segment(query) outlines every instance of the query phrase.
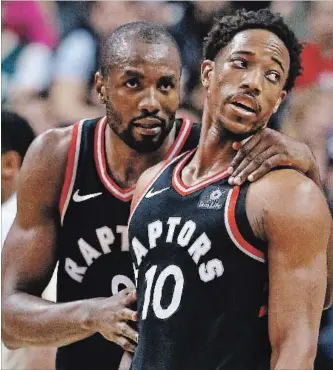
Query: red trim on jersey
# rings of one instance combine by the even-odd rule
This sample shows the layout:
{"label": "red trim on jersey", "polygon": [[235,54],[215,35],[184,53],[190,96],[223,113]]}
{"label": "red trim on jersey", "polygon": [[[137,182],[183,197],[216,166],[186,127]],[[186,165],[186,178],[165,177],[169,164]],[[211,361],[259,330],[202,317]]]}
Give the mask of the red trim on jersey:
{"label": "red trim on jersey", "polygon": [[[129,224],[132,217],[140,202],[141,202],[148,190],[158,178],[164,171],[164,170],[176,160],[178,159],[178,157],[174,158],[174,159],[166,161],[155,175],[148,183],[143,189],[138,199],[139,199],[133,210],[131,210],[129,218],[128,223]],[[180,155],[183,155],[187,152],[184,153]]]}
{"label": "red trim on jersey", "polygon": [[219,181],[229,176],[227,169],[223,169],[212,175],[208,176],[204,178],[194,185],[188,186],[183,182],[181,177],[181,173],[184,167],[196,149],[193,149],[178,163],[173,172],[172,179],[172,184],[174,188],[180,195],[184,196],[192,193],[196,191],[200,190],[214,182]]}
{"label": "red trim on jersey", "polygon": [[76,147],[77,138],[78,134],[79,122],[78,122],[73,125],[72,136],[68,150],[67,159],[67,163],[64,181],[61,193],[59,205],[59,209],[60,215],[61,215],[64,209],[64,207],[68,194],[73,173],[74,163],[75,159]]}
{"label": "red trim on jersey", "polygon": [[268,309],[267,305],[263,305],[262,307],[261,305],[258,316],[260,318],[266,315],[267,315],[268,311]]}
{"label": "red trim on jersey", "polygon": [[191,131],[193,124],[189,119],[183,119],[183,123],[182,124],[179,132],[173,143],[170,147],[164,157],[164,160],[170,160],[178,156],[178,155],[182,149]]}
{"label": "red trim on jersey", "polygon": [[129,187],[124,189],[118,186],[115,182],[109,175],[107,171],[106,161],[105,144],[105,133],[107,122],[107,118],[105,117],[98,122],[96,126],[95,137],[95,142],[94,149],[96,166],[100,179],[104,185],[106,189],[110,192],[117,198],[122,201],[131,201],[132,197],[136,186]]}
{"label": "red trim on jersey", "polygon": [[240,186],[235,186],[231,191],[231,195],[227,203],[226,208],[227,215],[226,226],[229,227],[232,235],[228,234],[231,236],[237,247],[247,254],[261,262],[265,262],[265,258],[264,253],[250,244],[244,239],[239,230],[237,224],[235,216],[235,211],[236,205],[240,190]]}
{"label": "red trim on jersey", "polygon": [[[100,120],[96,126],[94,152],[97,171],[102,182],[107,190],[112,193],[115,197],[122,201],[130,201],[132,198],[135,190],[135,186],[124,189],[118,186],[115,182],[109,175],[107,171],[105,147],[105,133],[107,122],[107,118],[105,117]],[[193,123],[186,119],[182,124],[180,131],[175,140],[164,157],[165,160],[170,160],[176,157],[177,155],[182,149],[191,131]]]}

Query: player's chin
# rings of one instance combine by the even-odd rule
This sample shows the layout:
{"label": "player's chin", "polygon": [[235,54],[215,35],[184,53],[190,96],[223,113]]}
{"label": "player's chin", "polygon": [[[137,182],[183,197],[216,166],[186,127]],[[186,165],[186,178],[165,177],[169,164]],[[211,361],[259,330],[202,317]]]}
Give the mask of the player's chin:
{"label": "player's chin", "polygon": [[161,136],[152,137],[150,136],[148,137],[143,137],[138,140],[135,141],[135,148],[138,152],[142,153],[146,153],[153,152],[160,148],[163,143]]}
{"label": "player's chin", "polygon": [[228,136],[232,136],[232,139],[241,140],[245,139],[250,136],[257,132],[261,127],[257,120],[250,119],[244,120],[240,120],[236,117],[227,118],[229,117],[224,117],[223,121],[222,126],[224,130],[223,130]]}

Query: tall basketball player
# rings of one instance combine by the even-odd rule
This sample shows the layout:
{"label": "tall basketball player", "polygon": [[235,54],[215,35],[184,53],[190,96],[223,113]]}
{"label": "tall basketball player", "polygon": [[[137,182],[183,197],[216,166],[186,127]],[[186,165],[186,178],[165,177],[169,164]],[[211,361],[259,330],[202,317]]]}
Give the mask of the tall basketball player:
{"label": "tall basketball player", "polygon": [[[85,369],[118,369],[123,350],[133,351],[138,337],[130,322],[137,320],[134,309],[135,297],[133,293],[134,281],[126,229],[130,205],[136,182],[142,172],[163,159],[173,159],[180,153],[196,146],[199,138],[199,127],[186,120],[174,120],[179,101],[180,57],[177,46],[171,36],[162,27],[148,23],[132,23],[116,29],[104,46],[100,73],[96,73],[96,89],[106,107],[106,117],[81,121],[69,128],[52,130],[39,137],[32,146],[23,165],[18,190],[18,215],[5,245],[3,257],[3,339],[10,348],[45,345],[58,346],[57,368],[62,370]],[[279,134],[291,149],[297,147],[297,155],[287,155],[287,160],[296,161],[300,170],[306,172],[315,165],[307,147]],[[57,261],[59,261],[57,294],[59,302],[53,303],[42,300],[39,295],[48,282]],[[262,139],[268,147],[277,145],[276,136],[272,135]],[[279,152],[284,153],[285,147],[278,144]],[[277,164],[283,164],[285,159],[282,155]]]}
{"label": "tall basketball player", "polygon": [[313,182],[293,169],[282,169],[271,172],[258,181],[241,187],[228,184],[228,168],[234,156],[233,141],[253,134],[263,128],[291,89],[300,70],[300,45],[280,16],[272,14],[268,9],[255,12],[239,11],[236,15],[221,18],[210,32],[205,42],[205,60],[201,68],[203,84],[207,92],[204,107],[200,140],[197,148],[147,170],[139,180],[133,200],[133,211],[129,224],[129,239],[136,270],[137,283],[139,343],[134,355],[132,370],[187,370],[312,369],[327,281],[327,246],[330,232],[331,218],[324,196]]}

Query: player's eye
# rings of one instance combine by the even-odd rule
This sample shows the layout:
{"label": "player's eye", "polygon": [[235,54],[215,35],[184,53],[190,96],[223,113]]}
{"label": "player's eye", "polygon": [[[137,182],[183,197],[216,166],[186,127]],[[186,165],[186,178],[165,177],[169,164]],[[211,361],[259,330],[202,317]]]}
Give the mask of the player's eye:
{"label": "player's eye", "polygon": [[232,63],[234,67],[241,69],[246,68],[248,64],[247,60],[246,60],[242,58],[235,58],[231,60]]}
{"label": "player's eye", "polygon": [[130,88],[133,89],[138,88],[139,86],[139,80],[136,78],[132,78],[128,80],[127,80],[125,85]]}
{"label": "player's eye", "polygon": [[167,92],[175,87],[175,85],[173,79],[168,77],[169,78],[163,78],[159,81],[158,86],[159,89],[163,92]]}
{"label": "player's eye", "polygon": [[270,82],[277,83],[280,81],[280,74],[278,72],[274,71],[269,71],[266,75],[266,77]]}

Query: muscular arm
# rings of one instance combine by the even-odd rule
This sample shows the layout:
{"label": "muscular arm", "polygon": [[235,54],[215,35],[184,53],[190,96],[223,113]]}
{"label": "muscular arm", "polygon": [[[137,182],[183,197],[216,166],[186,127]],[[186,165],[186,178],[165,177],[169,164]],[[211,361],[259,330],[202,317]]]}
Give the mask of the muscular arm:
{"label": "muscular arm", "polygon": [[[123,319],[130,317],[134,312],[127,309],[118,315],[117,310],[123,307],[120,303],[128,303],[134,300],[125,293],[119,293],[120,297],[124,302],[117,301],[115,297],[107,298],[99,298],[66,303],[54,303],[41,299],[41,294],[50,279],[57,260],[57,238],[59,223],[58,204],[66,166],[67,152],[72,128],[50,131],[38,138],[32,145],[28,152],[21,171],[18,189],[18,209],[17,216],[5,242],[2,261],[2,321],[3,341],[10,349],[27,346],[62,346],[87,337],[99,331],[108,339],[125,346],[124,338],[114,336],[114,331],[105,333],[109,323],[114,324],[119,317]],[[123,322],[117,329],[122,330],[127,334],[129,329]]]}
{"label": "muscular arm", "polygon": [[2,308],[3,320],[3,338],[6,345],[12,348],[33,345],[64,345],[92,334],[83,326],[88,318],[88,312],[81,302],[65,304],[55,304],[40,298],[42,292],[50,279],[57,260],[57,229],[59,225],[57,211],[57,201],[59,197],[66,164],[67,149],[69,144],[70,132],[65,133],[59,130],[46,133],[35,141],[29,151],[21,171],[18,189],[18,213],[4,245],[2,262],[3,266],[2,284],[3,304]]}
{"label": "muscular arm", "polygon": [[[261,178],[272,169],[279,166],[291,166],[302,172],[309,178],[323,191],[323,188],[320,176],[319,167],[314,156],[308,146],[304,143],[272,129],[266,128],[252,137],[242,145],[236,141],[233,146],[237,153],[231,164],[234,171],[229,180],[231,184],[235,183],[240,184],[247,180],[254,182]],[[330,240],[327,251],[328,269],[328,281],[325,302],[325,308],[329,308],[333,303],[333,222],[331,223],[332,231]]]}
{"label": "muscular arm", "polygon": [[[271,369],[312,369],[316,353],[319,325],[324,302],[327,279],[326,271],[327,263],[326,255],[331,219],[324,197],[314,183],[292,170],[275,171],[262,180],[252,195],[259,194],[256,199],[258,209],[251,210],[256,213],[261,212],[263,232],[269,244],[268,256],[269,276],[269,331],[272,348]],[[258,210],[261,206],[263,211]]]}

